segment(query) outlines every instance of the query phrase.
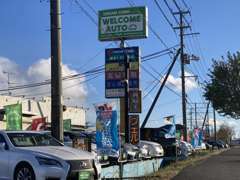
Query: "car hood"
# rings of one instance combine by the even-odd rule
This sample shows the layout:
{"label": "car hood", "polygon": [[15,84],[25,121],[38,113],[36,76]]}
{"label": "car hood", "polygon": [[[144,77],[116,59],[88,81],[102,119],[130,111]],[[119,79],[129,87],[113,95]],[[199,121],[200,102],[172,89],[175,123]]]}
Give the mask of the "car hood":
{"label": "car hood", "polygon": [[38,147],[18,147],[18,149],[20,149],[24,151],[28,151],[34,153],[38,153],[46,155],[54,156],[64,160],[71,160],[88,159],[94,159],[94,155],[86,151],[81,150],[68,147],[64,146],[40,146]]}

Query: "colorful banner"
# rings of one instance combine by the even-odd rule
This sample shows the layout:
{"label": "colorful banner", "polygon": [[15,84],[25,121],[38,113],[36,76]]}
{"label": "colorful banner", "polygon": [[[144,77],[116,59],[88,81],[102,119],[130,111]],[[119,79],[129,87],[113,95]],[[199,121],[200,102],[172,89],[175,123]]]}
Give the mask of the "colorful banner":
{"label": "colorful banner", "polygon": [[171,124],[172,125],[168,132],[165,134],[165,138],[176,138],[176,132],[175,117],[173,116],[168,116],[164,118],[164,119],[167,124]]}
{"label": "colorful banner", "polygon": [[140,52],[139,47],[129,47],[125,48],[116,48],[106,49],[105,52],[105,97],[108,98],[115,98],[124,97],[125,93],[124,85],[125,73],[125,55],[127,55],[129,62],[129,75],[128,79],[129,81],[129,90],[139,90],[140,85],[139,81],[140,67],[139,69],[140,57]]}
{"label": "colorful banner", "polygon": [[189,136],[188,142],[190,142],[194,148],[199,147],[197,146],[201,146],[202,142],[203,134],[201,130],[202,129],[196,128],[193,130],[188,132]]}
{"label": "colorful banner", "polygon": [[22,104],[15,104],[11,105],[8,105],[4,107],[5,111],[5,113],[6,117],[7,125],[6,129],[11,131],[18,130],[22,130]]}
{"label": "colorful banner", "polygon": [[46,129],[46,118],[44,117],[40,117],[42,118],[36,118],[32,120],[31,129],[31,130],[36,131],[42,131]]}
{"label": "colorful banner", "polygon": [[97,150],[98,154],[110,155],[117,156],[119,155],[119,139],[117,121],[117,111],[112,109],[112,105],[107,103],[105,104],[97,105],[95,106],[97,118],[96,121],[96,140]]}
{"label": "colorful banner", "polygon": [[67,119],[63,120],[63,125],[64,131],[71,131],[71,119]]}

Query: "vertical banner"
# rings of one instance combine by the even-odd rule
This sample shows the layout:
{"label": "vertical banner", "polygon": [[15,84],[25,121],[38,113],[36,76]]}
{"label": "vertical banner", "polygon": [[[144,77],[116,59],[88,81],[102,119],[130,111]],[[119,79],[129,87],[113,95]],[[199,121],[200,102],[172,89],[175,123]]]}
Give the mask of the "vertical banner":
{"label": "vertical banner", "polygon": [[139,115],[129,115],[129,126],[130,134],[129,132],[130,136],[130,143],[133,144],[138,144],[139,142]]}
{"label": "vertical banner", "polygon": [[44,117],[40,117],[42,118],[36,118],[32,120],[31,129],[31,130],[36,131],[41,131],[46,129],[46,118]]}
{"label": "vertical banner", "polygon": [[119,155],[119,134],[117,123],[117,111],[113,109],[113,105],[109,103],[107,103],[103,104],[95,105],[96,113],[97,117],[96,122],[96,140],[97,150],[98,154],[108,155],[117,156]]}
{"label": "vertical banner", "polygon": [[168,132],[165,134],[165,138],[176,138],[176,131],[175,118],[172,114],[171,116],[168,116],[164,118],[166,124],[171,124],[172,125]]}
{"label": "vertical banner", "polygon": [[22,130],[22,104],[15,104],[11,105],[8,105],[4,107],[5,111],[7,124],[7,128],[5,129],[10,130]]}
{"label": "vertical banner", "polygon": [[64,131],[71,131],[71,119],[67,119],[63,120],[63,125]]}

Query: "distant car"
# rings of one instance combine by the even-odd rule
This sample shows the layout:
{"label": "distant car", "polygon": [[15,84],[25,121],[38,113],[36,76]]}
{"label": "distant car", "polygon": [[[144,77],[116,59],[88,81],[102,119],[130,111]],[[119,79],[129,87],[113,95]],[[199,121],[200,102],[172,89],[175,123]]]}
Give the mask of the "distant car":
{"label": "distant car", "polygon": [[82,177],[88,178],[90,179],[97,178],[98,174],[94,162],[94,155],[86,151],[78,150],[65,146],[61,143],[49,135],[44,132],[22,131],[0,131],[0,179],[17,180],[35,180],[58,179],[62,180],[71,179],[76,179]]}
{"label": "distant car", "polygon": [[180,155],[183,156],[187,157],[188,156],[192,154],[193,150],[192,146],[190,146],[192,145],[184,141],[177,141],[177,145],[180,151]]}
{"label": "distant car", "polygon": [[212,145],[213,150],[215,148],[220,149],[224,148],[224,145],[221,143],[217,141],[210,140],[206,142],[211,145]]}
{"label": "distant car", "polygon": [[228,144],[221,140],[217,140],[217,143],[221,144],[225,147],[223,148],[228,148],[230,146]]}
{"label": "distant car", "polygon": [[139,143],[139,146],[142,147],[147,146],[149,152],[149,156],[154,157],[159,157],[164,156],[164,151],[161,145],[157,143],[154,142],[141,140]]}
{"label": "distant car", "polygon": [[206,150],[207,148],[205,143],[203,141],[200,146],[196,146],[194,149],[195,151],[202,150]]}

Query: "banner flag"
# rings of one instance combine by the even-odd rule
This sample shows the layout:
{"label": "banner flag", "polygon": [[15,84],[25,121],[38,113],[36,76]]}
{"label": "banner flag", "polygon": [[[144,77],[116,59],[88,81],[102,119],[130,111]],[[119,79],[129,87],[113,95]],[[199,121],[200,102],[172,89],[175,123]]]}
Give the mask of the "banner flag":
{"label": "banner flag", "polygon": [[6,129],[11,131],[18,130],[22,130],[22,104],[12,104],[14,105],[10,105],[4,106],[5,112],[6,117],[7,125]]}
{"label": "banner flag", "polygon": [[63,120],[63,123],[64,131],[71,131],[71,119],[67,119]]}
{"label": "banner flag", "polygon": [[165,122],[165,123],[170,124],[172,125],[170,129],[169,128],[169,132],[165,134],[165,137],[168,138],[176,138],[176,131],[175,118],[172,114],[171,116],[168,116],[164,118]]}
{"label": "banner flag", "polygon": [[97,150],[98,154],[109,155],[118,156],[119,154],[119,134],[117,123],[117,111],[113,110],[113,106],[108,103],[103,104],[95,105],[96,113],[97,117],[96,122],[96,140]]}

